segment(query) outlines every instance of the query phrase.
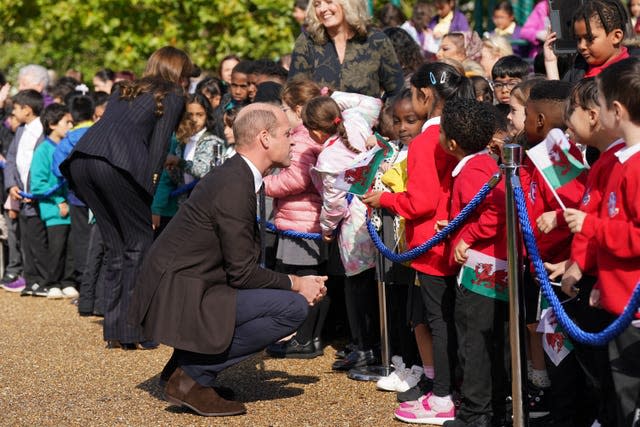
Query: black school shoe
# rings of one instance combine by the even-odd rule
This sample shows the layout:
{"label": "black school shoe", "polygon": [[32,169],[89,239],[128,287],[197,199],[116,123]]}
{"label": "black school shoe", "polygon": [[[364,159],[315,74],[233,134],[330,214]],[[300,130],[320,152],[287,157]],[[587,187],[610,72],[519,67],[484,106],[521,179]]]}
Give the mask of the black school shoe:
{"label": "black school shoe", "polygon": [[492,421],[489,415],[484,414],[476,417],[474,419],[467,422],[459,418],[453,420],[449,420],[444,422],[443,427],[492,427]]}
{"label": "black school shoe", "polygon": [[311,359],[323,354],[322,348],[319,352],[313,340],[307,342],[302,344],[298,342],[295,338],[293,338],[285,343],[276,343],[267,347],[266,352],[269,356],[276,358]]}
{"label": "black school shoe", "polygon": [[47,289],[43,286],[37,283],[32,283],[34,284],[27,284],[20,294],[22,296],[33,296],[46,297],[48,293],[48,289]]}
{"label": "black school shoe", "polygon": [[351,352],[343,359],[336,360],[332,365],[332,370],[343,371],[348,371],[354,368],[362,367],[375,364],[377,360],[372,349],[363,351],[357,350]]}
{"label": "black school shoe", "polygon": [[415,386],[404,392],[397,393],[397,399],[399,403],[418,400],[421,397],[432,391],[433,387],[433,380],[428,378],[424,374],[423,373],[419,381]]}

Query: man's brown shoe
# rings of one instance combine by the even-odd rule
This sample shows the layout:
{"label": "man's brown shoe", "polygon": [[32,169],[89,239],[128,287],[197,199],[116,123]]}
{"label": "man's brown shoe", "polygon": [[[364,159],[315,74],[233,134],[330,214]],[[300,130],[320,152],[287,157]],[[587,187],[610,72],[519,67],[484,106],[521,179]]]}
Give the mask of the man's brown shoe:
{"label": "man's brown shoe", "polygon": [[169,402],[177,405],[186,407],[203,416],[227,416],[238,415],[246,413],[246,407],[241,402],[226,400],[219,396],[212,387],[206,387],[199,384],[186,374],[181,368],[177,368],[171,376],[165,388],[165,399]]}

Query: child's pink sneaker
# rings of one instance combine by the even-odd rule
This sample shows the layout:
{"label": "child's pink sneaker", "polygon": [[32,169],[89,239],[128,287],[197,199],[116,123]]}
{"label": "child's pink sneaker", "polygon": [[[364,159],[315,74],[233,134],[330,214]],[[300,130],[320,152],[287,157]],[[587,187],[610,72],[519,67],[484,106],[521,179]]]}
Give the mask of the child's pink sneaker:
{"label": "child's pink sneaker", "polygon": [[441,425],[446,421],[455,419],[455,406],[451,400],[444,408],[436,408],[432,401],[434,396],[430,392],[416,401],[403,403],[412,405],[399,406],[394,412],[395,417],[402,421],[410,423],[427,424]]}

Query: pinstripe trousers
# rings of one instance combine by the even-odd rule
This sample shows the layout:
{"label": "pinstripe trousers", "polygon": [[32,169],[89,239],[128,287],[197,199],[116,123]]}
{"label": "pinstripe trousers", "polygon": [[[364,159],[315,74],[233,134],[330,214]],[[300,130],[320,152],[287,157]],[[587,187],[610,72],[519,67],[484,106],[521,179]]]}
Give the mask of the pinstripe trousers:
{"label": "pinstripe trousers", "polygon": [[117,169],[101,158],[80,155],[76,155],[70,164],[69,171],[75,185],[74,189],[93,212],[105,245],[105,295],[104,340],[117,340],[123,343],[135,343],[147,340],[139,325],[131,325],[128,321],[128,311],[138,271],[144,256],[153,240],[149,195],[124,171]]}

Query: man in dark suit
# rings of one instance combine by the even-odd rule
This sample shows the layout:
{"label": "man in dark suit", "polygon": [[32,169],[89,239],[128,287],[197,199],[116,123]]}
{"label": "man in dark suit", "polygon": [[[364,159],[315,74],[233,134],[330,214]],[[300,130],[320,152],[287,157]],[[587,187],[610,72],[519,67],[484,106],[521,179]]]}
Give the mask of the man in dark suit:
{"label": "man in dark suit", "polygon": [[213,382],[220,371],[262,350],[269,344],[295,331],[307,315],[308,306],[326,295],[325,277],[313,276],[300,277],[273,272],[259,267],[260,244],[258,228],[256,224],[256,194],[262,185],[262,177],[275,167],[289,167],[291,154],[290,125],[283,111],[272,105],[256,103],[244,108],[233,123],[237,154],[203,178],[195,188],[189,198],[152,246],[145,259],[133,297],[131,315],[136,324],[141,324],[146,334],[176,350],[163,372],[165,378],[171,374],[165,388],[167,401],[190,408],[200,415],[221,416],[241,414],[247,411],[242,403],[224,399],[213,389]]}

